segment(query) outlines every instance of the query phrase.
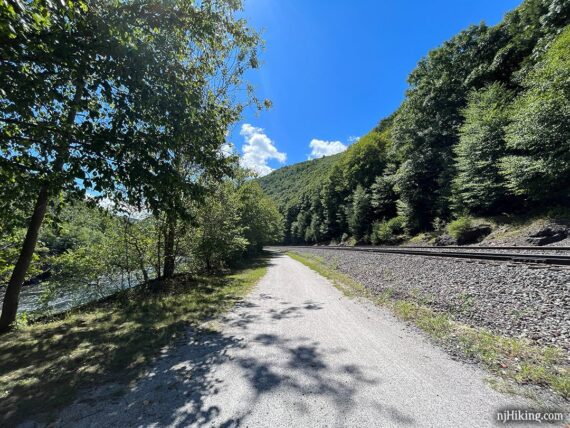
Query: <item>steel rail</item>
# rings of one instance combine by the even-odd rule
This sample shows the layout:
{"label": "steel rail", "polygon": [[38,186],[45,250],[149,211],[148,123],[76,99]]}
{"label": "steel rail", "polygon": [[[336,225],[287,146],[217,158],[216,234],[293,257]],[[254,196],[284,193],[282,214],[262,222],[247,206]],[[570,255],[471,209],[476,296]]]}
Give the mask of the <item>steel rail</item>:
{"label": "steel rail", "polygon": [[550,265],[570,265],[570,256],[564,255],[530,254],[478,252],[454,251],[434,251],[430,250],[424,251],[399,247],[346,247],[324,246],[284,246],[276,248],[295,249],[313,249],[355,251],[390,254],[413,255],[432,257],[441,257],[484,260],[547,264]]}
{"label": "steel rail", "polygon": [[363,245],[358,248],[378,248],[382,249],[384,248],[388,249],[397,248],[409,249],[426,250],[443,250],[448,249],[471,250],[509,250],[532,251],[570,251],[570,247],[562,246],[558,247],[554,246],[482,246],[443,246],[439,247],[433,246],[377,246]]}

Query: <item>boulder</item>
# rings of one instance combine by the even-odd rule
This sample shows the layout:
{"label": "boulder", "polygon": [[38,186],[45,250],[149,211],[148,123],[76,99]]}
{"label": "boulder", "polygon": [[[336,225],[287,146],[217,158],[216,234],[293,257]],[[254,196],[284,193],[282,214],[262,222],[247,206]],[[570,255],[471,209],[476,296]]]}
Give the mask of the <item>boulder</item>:
{"label": "boulder", "polygon": [[557,224],[552,223],[547,225],[534,234],[529,236],[526,240],[529,244],[540,246],[549,244],[560,241],[566,239],[569,235],[569,230],[568,226]]}
{"label": "boulder", "polygon": [[492,227],[488,224],[480,224],[469,228],[463,231],[457,241],[458,244],[461,245],[471,244],[480,242],[488,235],[492,232]]}
{"label": "boulder", "polygon": [[437,246],[448,246],[457,245],[457,241],[451,236],[447,234],[444,234],[437,236],[434,241],[434,245]]}

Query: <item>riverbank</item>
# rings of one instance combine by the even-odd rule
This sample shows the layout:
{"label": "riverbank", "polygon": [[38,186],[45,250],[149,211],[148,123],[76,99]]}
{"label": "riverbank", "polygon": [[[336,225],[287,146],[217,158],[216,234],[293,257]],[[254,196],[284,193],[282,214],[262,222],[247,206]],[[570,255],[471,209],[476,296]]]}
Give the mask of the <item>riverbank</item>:
{"label": "riverbank", "polygon": [[13,426],[26,417],[41,415],[41,419],[49,421],[57,409],[73,400],[78,389],[92,386],[111,379],[127,383],[141,374],[147,365],[164,349],[175,342],[188,327],[200,329],[203,322],[228,310],[245,295],[266,272],[267,258],[258,258],[242,268],[225,275],[199,276],[180,275],[172,280],[158,284],[160,291],[156,292],[146,285],[122,292],[104,301],[87,305],[49,319],[24,326],[0,337],[0,426]]}
{"label": "riverbank", "polygon": [[[80,286],[76,285],[66,287],[62,284],[57,284],[52,290],[53,284],[39,282],[23,286],[19,297],[18,314],[28,320],[40,319],[69,311],[75,308],[83,307],[87,305],[111,298],[116,294],[143,284],[143,278],[140,273],[134,272],[124,277],[118,276],[114,278],[102,278],[96,283],[87,283]],[[4,297],[4,289],[0,289],[0,305],[2,305]]]}

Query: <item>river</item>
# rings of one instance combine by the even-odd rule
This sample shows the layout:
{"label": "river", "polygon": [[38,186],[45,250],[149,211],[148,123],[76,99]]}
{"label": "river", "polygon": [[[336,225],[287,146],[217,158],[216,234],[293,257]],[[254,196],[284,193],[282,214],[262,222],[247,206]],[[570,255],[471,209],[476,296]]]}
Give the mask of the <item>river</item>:
{"label": "river", "polygon": [[[132,273],[129,280],[118,278],[114,280],[107,280],[97,284],[80,287],[67,288],[63,287],[56,292],[47,302],[42,301],[42,296],[44,293],[44,289],[41,283],[33,285],[24,286],[20,294],[18,313],[20,314],[24,313],[35,315],[55,314],[60,313],[78,306],[110,296],[120,291],[137,286],[142,283],[142,275]],[[0,306],[3,302],[5,288],[0,288]]]}

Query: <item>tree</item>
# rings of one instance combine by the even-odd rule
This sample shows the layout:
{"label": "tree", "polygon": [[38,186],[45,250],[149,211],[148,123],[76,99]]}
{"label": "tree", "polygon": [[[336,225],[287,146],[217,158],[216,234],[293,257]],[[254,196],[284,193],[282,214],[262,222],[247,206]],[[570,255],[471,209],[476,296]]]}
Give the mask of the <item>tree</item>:
{"label": "tree", "polygon": [[349,229],[352,235],[357,241],[363,239],[369,232],[371,224],[370,219],[371,206],[370,205],[370,196],[363,186],[358,185],[355,190],[352,196],[352,203],[348,218]]}
{"label": "tree", "polygon": [[238,189],[239,200],[240,222],[244,231],[244,236],[248,243],[248,251],[251,253],[259,252],[265,245],[278,242],[283,238],[283,219],[272,200],[267,197],[263,192],[258,182],[252,181],[247,181]]}
{"label": "tree", "polygon": [[481,87],[496,77],[492,64],[502,36],[501,30],[481,24],[464,30],[423,58],[408,79],[410,87],[395,119],[392,132],[393,144],[392,158],[401,160],[401,165],[397,175],[397,188],[399,188],[401,212],[405,215],[407,228],[414,231],[429,229],[434,217],[447,218],[450,214],[451,181],[453,176],[453,147],[458,141],[457,131],[463,120],[461,113],[466,103],[466,96],[471,89]]}
{"label": "tree", "polygon": [[322,221],[323,235],[323,239],[340,239],[342,235],[346,230],[345,200],[348,195],[344,186],[343,174],[341,168],[337,165],[335,165],[328,179],[325,180],[320,190],[321,205],[323,209],[323,217]]}
{"label": "tree", "polygon": [[568,26],[555,40],[531,72],[525,77],[523,84],[525,91],[515,102],[512,110],[511,123],[507,126],[505,139],[508,148],[514,153],[503,158],[501,168],[510,190],[514,193],[534,201],[560,202],[567,203],[570,196],[570,57],[570,29]]}
{"label": "tree", "polygon": [[227,180],[216,185],[214,190],[201,204],[197,205],[196,220],[197,227],[189,232],[193,235],[189,237],[194,243],[194,253],[204,265],[207,271],[213,271],[227,266],[230,261],[240,255],[247,247],[250,242],[244,237],[245,229],[241,223],[240,212],[240,196],[237,192],[233,182]]}
{"label": "tree", "polygon": [[[233,18],[241,3],[231,0],[216,0],[205,2],[148,0],[140,2],[89,1],[51,10],[42,25],[22,26],[19,16],[2,12],[2,39],[8,42],[0,44],[0,78],[5,84],[0,95],[0,154],[1,176],[10,179],[9,193],[3,190],[1,205],[5,213],[15,195],[35,201],[20,254],[7,287],[0,322],[0,331],[6,331],[15,319],[20,289],[34,252],[39,232],[50,199],[62,191],[69,197],[81,198],[87,193],[159,212],[162,208],[177,209],[184,192],[197,194],[193,172],[200,171],[220,176],[227,162],[218,150],[224,142],[227,125],[239,116],[243,104],[232,102],[228,89],[241,85],[240,77],[247,68],[256,66],[257,35],[249,30],[243,21]],[[40,2],[26,3],[28,20],[35,21],[44,9]],[[179,169],[176,160],[179,156],[191,167]],[[15,26],[23,30],[17,34],[5,30]]]}
{"label": "tree", "polygon": [[56,224],[52,228],[43,227],[42,232],[42,238],[51,251],[50,266],[50,275],[47,289],[54,293],[63,287],[65,291],[84,288],[87,293],[96,294],[103,284],[120,282],[121,276],[126,273],[128,278],[131,270],[125,257],[124,227],[120,218],[97,207],[90,207],[83,203],[76,203],[63,209]]}
{"label": "tree", "polygon": [[465,120],[459,131],[460,137],[459,143],[453,148],[456,155],[456,175],[453,182],[455,203],[459,212],[464,211],[479,214],[484,214],[496,212],[498,208],[503,207],[508,195],[508,191],[505,185],[505,181],[499,170],[499,161],[506,153],[504,137],[504,129],[508,122],[508,105],[512,98],[511,93],[502,84],[494,83],[483,89],[472,92],[468,97],[468,104],[463,112]]}
{"label": "tree", "polygon": [[370,192],[371,193],[370,202],[374,214],[374,218],[379,219],[388,219],[394,217],[397,211],[396,208],[397,195],[394,189],[394,183],[395,177],[389,173],[378,177],[377,176],[371,187]]}
{"label": "tree", "polygon": [[311,219],[311,215],[309,211],[308,207],[302,207],[297,216],[295,221],[291,225],[291,235],[294,243],[302,243],[306,242],[307,235],[306,232],[310,224]]}
{"label": "tree", "polygon": [[349,193],[353,191],[359,183],[368,188],[376,176],[382,174],[386,164],[386,154],[390,141],[388,135],[389,131],[380,133],[374,130],[362,137],[344,153],[339,163],[339,168],[342,173],[345,187]]}
{"label": "tree", "polygon": [[441,170],[437,167],[442,161],[433,150],[428,147],[423,147],[401,163],[395,176],[395,190],[399,197],[397,204],[397,211],[404,219],[406,229],[411,232],[426,229],[431,226],[430,221],[439,214],[438,206],[434,200],[440,195],[439,177]]}

